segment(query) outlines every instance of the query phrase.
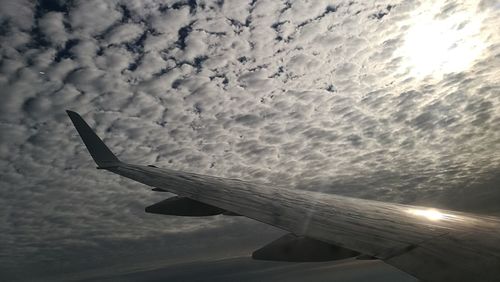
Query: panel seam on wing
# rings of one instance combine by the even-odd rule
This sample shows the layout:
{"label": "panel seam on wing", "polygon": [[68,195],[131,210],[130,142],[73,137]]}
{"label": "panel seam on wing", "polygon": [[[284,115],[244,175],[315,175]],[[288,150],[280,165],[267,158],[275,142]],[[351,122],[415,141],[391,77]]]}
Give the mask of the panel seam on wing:
{"label": "panel seam on wing", "polygon": [[445,233],[434,236],[421,241],[417,243],[411,244],[402,249],[394,251],[395,252],[390,253],[382,258],[381,259],[385,261],[391,259],[409,252],[426,243],[431,240],[433,240],[437,238],[443,237],[449,234],[449,232],[445,232]]}

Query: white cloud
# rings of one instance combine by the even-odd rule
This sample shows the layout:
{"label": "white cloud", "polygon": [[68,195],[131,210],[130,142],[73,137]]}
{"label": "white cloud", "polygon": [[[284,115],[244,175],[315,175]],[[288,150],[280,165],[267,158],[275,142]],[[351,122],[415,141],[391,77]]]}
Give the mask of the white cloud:
{"label": "white cloud", "polygon": [[137,24],[128,23],[128,24],[119,25],[113,29],[106,35],[105,40],[110,44],[119,44],[133,41],[133,40],[138,38],[143,32],[143,27]]}
{"label": "white cloud", "polygon": [[116,1],[104,1],[106,2],[95,0],[80,0],[75,2],[74,6],[71,9],[69,15],[69,21],[74,32],[84,37],[99,35],[121,18],[122,14],[117,10]]}
{"label": "white cloud", "polygon": [[12,28],[26,31],[31,29],[34,23],[34,12],[35,2],[27,0],[16,1],[4,0],[0,0],[0,21],[2,25],[12,23]]}
{"label": "white cloud", "polygon": [[102,55],[97,57],[95,62],[97,67],[101,69],[106,71],[119,72],[123,71],[129,67],[133,60],[134,56],[124,48],[110,47],[105,50]]}
{"label": "white cloud", "polygon": [[66,33],[63,21],[64,21],[64,14],[57,12],[49,12],[44,15],[39,21],[39,25],[41,30],[45,37],[46,37],[55,45],[62,45],[67,41],[68,37]]}
{"label": "white cloud", "polygon": [[184,26],[188,25],[191,20],[189,14],[189,8],[183,6],[183,8],[176,10],[171,9],[166,11],[165,13],[155,13],[150,20],[151,25],[154,30],[162,34],[162,38],[169,39],[176,39],[178,30]]}

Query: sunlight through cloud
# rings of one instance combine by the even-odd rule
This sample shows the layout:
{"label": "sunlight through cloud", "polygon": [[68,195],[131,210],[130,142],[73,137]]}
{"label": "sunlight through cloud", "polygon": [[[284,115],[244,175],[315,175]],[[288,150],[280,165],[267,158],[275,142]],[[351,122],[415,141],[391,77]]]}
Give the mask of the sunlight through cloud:
{"label": "sunlight through cloud", "polygon": [[[419,77],[423,77],[431,75],[438,78],[444,74],[463,71],[468,69],[471,65],[481,54],[486,47],[480,33],[481,26],[484,15],[475,12],[477,5],[464,5],[459,11],[453,11],[454,8],[446,7],[442,0],[437,3],[420,9],[412,16],[412,22],[409,28],[406,32],[404,44],[399,51],[404,60],[402,67],[403,71],[408,72],[412,76]],[[452,11],[445,16],[441,15],[441,11],[450,8]]]}

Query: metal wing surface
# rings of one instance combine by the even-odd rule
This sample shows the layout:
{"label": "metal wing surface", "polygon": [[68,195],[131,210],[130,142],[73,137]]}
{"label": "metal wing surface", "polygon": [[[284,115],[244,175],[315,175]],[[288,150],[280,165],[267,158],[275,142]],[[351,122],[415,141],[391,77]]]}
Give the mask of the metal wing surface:
{"label": "metal wing surface", "polygon": [[452,211],[345,197],[329,194],[257,184],[239,180],[222,178],[148,166],[128,164],[118,160],[77,113],[67,111],[92,156],[100,168],[134,180],[156,188],[268,224],[275,226],[299,236],[303,236],[342,247],[383,260],[387,263],[424,281],[500,281],[500,218],[490,217]]}

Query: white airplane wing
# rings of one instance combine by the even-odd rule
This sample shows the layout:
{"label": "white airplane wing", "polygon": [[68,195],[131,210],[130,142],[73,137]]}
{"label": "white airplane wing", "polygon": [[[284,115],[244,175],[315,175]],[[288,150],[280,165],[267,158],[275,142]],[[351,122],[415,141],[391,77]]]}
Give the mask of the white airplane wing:
{"label": "white airplane wing", "polygon": [[466,213],[352,198],[328,194],[256,184],[234,179],[228,179],[148,166],[134,165],[119,161],[116,157],[76,112],[67,112],[98,167],[153,187],[155,191],[166,191],[179,195],[146,208],[147,212],[171,215],[194,216],[205,216],[218,214],[239,215],[278,227],[291,233],[254,252],[252,256],[256,259],[290,261],[319,261],[339,259],[354,256],[379,259],[423,281],[500,281],[500,219]]}

